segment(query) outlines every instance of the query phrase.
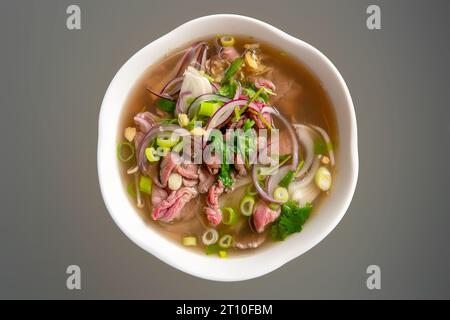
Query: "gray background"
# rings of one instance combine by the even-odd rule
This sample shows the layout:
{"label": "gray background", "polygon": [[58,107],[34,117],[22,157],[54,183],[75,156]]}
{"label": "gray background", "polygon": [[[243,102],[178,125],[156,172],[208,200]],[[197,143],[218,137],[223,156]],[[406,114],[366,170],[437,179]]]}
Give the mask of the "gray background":
{"label": "gray background", "polygon": [[[449,1],[443,1],[236,1],[113,1],[109,0],[73,1],[0,1],[1,124],[2,150],[1,155],[0,298],[289,298],[450,298],[449,266],[450,191],[449,148],[450,129],[449,88]],[[99,109],[107,86],[118,69],[133,53],[153,40],[190,19],[211,13],[240,13],[266,21],[316,46],[334,62],[346,80],[354,99],[359,131],[360,173],[357,190],[347,214],[335,230],[322,242],[308,253],[270,274],[254,280],[236,283],[220,283],[197,279],[171,268],[139,248],[124,236],[107,213],[99,190],[96,167],[97,125]],[[367,5],[377,3],[382,8],[382,31],[369,31],[365,26]],[[82,270],[82,291],[67,291],[65,269],[70,264],[78,264]],[[82,12],[82,31],[68,31],[65,25],[68,4],[80,4]],[[370,291],[366,288],[366,267],[372,264],[380,265],[382,273],[382,289]]]}

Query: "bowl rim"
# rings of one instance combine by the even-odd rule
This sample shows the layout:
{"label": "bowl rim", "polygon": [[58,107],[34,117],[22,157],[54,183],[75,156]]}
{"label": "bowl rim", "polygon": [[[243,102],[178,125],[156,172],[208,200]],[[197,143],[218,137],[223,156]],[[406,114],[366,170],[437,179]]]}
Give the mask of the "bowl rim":
{"label": "bowl rim", "polygon": [[[347,211],[355,191],[356,187],[359,169],[356,116],[352,99],[348,88],[342,76],[332,62],[316,48],[304,41],[294,37],[279,29],[265,22],[247,16],[232,14],[214,14],[196,18],[182,24],[173,30],[149,43],[130,57],[117,72],[107,89],[101,105],[99,116],[97,159],[97,168],[101,193],[108,211],[114,221],[126,236],[145,251],[150,253],[169,265],[184,272],[200,278],[218,281],[241,281],[259,277],[275,270],[283,265],[307,252],[321,241],[335,228]],[[145,242],[140,239],[124,225],[123,219],[111,203],[112,195],[108,193],[109,187],[103,177],[103,141],[111,136],[105,133],[105,114],[110,100],[111,92],[119,78],[132,60],[145,51],[156,42],[166,40],[181,30],[202,23],[207,23],[212,19],[236,19],[244,22],[258,25],[260,28],[270,30],[285,40],[310,51],[321,60],[332,73],[338,82],[343,92],[349,114],[349,122],[350,141],[349,141],[351,168],[349,175],[350,180],[346,194],[342,200],[342,204],[333,220],[328,222],[327,226],[320,234],[309,240],[308,244],[303,246],[304,249],[280,255],[266,263],[265,267],[257,268],[240,273],[233,274],[200,270],[194,268],[187,263],[180,262]],[[241,261],[245,258],[248,263],[255,254],[253,253],[247,257],[236,257],[228,260]],[[148,228],[150,233],[157,234],[152,228]],[[224,266],[230,263],[222,259]],[[166,239],[166,243],[176,244]],[[162,235],[158,235],[164,243]],[[207,257],[211,261],[215,260],[211,257]],[[184,252],[188,250],[181,248]]]}

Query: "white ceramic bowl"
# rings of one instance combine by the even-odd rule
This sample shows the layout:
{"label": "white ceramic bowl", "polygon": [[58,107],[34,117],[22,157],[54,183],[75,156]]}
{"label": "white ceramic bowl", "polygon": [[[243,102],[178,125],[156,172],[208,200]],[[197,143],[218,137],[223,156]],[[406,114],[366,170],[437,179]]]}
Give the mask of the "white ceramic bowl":
{"label": "white ceramic bowl", "polygon": [[[320,52],[309,44],[297,39],[266,23],[248,17],[224,14],[203,17],[188,22],[149,44],[130,58],[117,73],[106,92],[101,108],[99,122],[98,161],[98,169],[101,191],[107,207],[113,219],[124,233],[139,246],[168,264],[185,272],[202,278],[220,281],[236,281],[254,278],[268,273],[306,252],[317,244],[334,229],[345,213],[350,203],[356,186],[358,171],[357,130],[354,109],[351,97],[345,82],[333,64]],[[194,40],[224,33],[231,34],[243,34],[267,41],[305,63],[321,81],[335,108],[337,116],[339,140],[339,149],[337,161],[337,174],[331,194],[312,217],[306,223],[302,232],[291,236],[287,240],[260,249],[243,256],[239,255],[226,259],[222,259],[187,250],[181,246],[167,239],[145,223],[129,201],[123,187],[116,158],[116,146],[120,115],[131,89],[147,67],[160,60],[162,56]]]}

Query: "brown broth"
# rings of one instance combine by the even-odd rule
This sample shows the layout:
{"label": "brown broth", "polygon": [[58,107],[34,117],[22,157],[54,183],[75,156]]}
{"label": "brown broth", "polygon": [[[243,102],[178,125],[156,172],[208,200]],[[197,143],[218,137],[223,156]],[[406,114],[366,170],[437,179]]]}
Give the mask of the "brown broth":
{"label": "brown broth", "polygon": [[[236,41],[235,46],[239,52],[243,52],[243,45],[247,43],[260,43],[261,52],[265,55],[264,64],[273,67],[274,72],[267,78],[272,80],[277,86],[277,92],[288,89],[285,95],[278,93],[274,105],[292,122],[317,125],[327,131],[332,141],[335,153],[338,145],[337,124],[334,109],[327,94],[318,79],[303,63],[283,52],[279,49],[264,42],[243,36],[235,37]],[[157,98],[145,90],[146,86],[159,89],[175,75],[173,70],[184,50],[180,49],[164,57],[157,63],[147,69],[136,83],[126,102],[122,112],[118,141],[123,141],[123,132],[126,127],[134,126],[133,118],[136,113],[146,110],[156,112],[155,103]],[[145,196],[145,209],[135,208],[148,225],[180,245],[183,237],[191,235],[197,236],[197,247],[187,247],[197,250],[204,248],[201,242],[201,236],[207,225],[204,221],[203,210],[205,203],[204,196],[200,195],[189,203],[183,208],[184,216],[181,220],[169,225],[153,221],[151,217],[151,205],[149,197]],[[248,226],[247,219],[242,217],[236,225],[230,227],[220,224],[217,229],[220,234],[231,233],[237,233],[241,236],[251,236],[252,232]],[[220,199],[221,208],[224,205],[238,209],[240,200],[244,193],[245,187],[241,187],[230,193],[223,195]],[[122,178],[125,190],[133,178],[126,174],[126,171],[132,164],[122,164]],[[327,195],[323,191],[314,202],[313,214],[317,214],[319,204]],[[251,254],[253,250],[230,249],[232,255],[239,254]],[[273,242],[268,239],[258,250],[262,247],[266,247]],[[135,200],[129,195],[130,201],[134,204]],[[193,217],[189,221],[186,216]]]}

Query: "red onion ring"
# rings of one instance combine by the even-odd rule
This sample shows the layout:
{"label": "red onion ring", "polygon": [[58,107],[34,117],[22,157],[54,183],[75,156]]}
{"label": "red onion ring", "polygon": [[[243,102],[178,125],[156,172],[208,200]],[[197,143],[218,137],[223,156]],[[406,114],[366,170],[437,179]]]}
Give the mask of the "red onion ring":
{"label": "red onion ring", "polygon": [[207,59],[207,55],[209,47],[207,46],[205,46],[200,62],[200,70],[205,71],[205,64]]}
{"label": "red onion ring", "polygon": [[188,106],[186,103],[186,101],[185,97],[191,94],[191,91],[183,91],[185,92],[181,92],[178,98],[176,105],[175,114],[177,115],[181,113],[186,113]]}
{"label": "red onion ring", "polygon": [[166,94],[162,94],[158,92],[157,92],[152,89],[148,87],[146,87],[146,90],[150,92],[152,94],[160,98],[161,98],[173,101],[176,100],[173,97]]}
{"label": "red onion ring", "polygon": [[208,121],[206,125],[206,130],[221,127],[230,117],[234,111],[237,106],[245,105],[249,102],[245,99],[235,99],[237,100],[232,100],[227,102],[214,113]]}
{"label": "red onion ring", "polygon": [[298,173],[297,173],[296,177],[302,177],[310,168],[313,163],[314,157],[314,146],[313,137],[317,135],[314,130],[307,126],[302,124],[295,124],[294,126],[296,130],[298,138],[304,150],[304,163],[302,167]]}
{"label": "red onion ring", "polygon": [[288,131],[291,138],[292,146],[292,165],[295,169],[297,167],[298,163],[299,143],[298,138],[290,122],[276,110],[272,108],[268,108],[266,112],[272,115],[276,118],[281,121]]}
{"label": "red onion ring", "polygon": [[177,71],[175,78],[183,75],[184,71],[192,62],[195,57],[196,52],[199,47],[206,44],[207,43],[203,41],[201,42],[197,42],[192,45],[186,52],[183,56],[178,64],[175,68]]}
{"label": "red onion ring", "polygon": [[262,198],[265,200],[269,202],[281,204],[283,202],[276,200],[263,189],[260,185],[258,179],[257,170],[257,166],[254,165],[252,169],[252,178],[254,186],[257,191],[261,197]]}
{"label": "red onion ring", "polygon": [[[286,118],[279,113],[276,109],[271,108],[265,110],[269,113],[282,122],[288,131],[291,137],[292,147],[292,162],[290,166],[286,166],[279,170],[279,172],[274,176],[270,177],[267,184],[268,192],[267,192],[259,185],[257,173],[257,167],[253,165],[252,172],[252,177],[254,184],[255,188],[258,192],[262,198],[268,201],[276,203],[283,203],[276,200],[272,197],[270,193],[272,188],[278,184],[282,177],[286,174],[288,169],[294,170],[298,167],[298,162],[299,142],[295,133],[291,125]],[[284,172],[285,169],[286,171],[282,176],[282,172]]]}
{"label": "red onion ring", "polygon": [[170,96],[172,96],[178,92],[181,88],[182,83],[184,78],[182,76],[174,78],[165,84],[160,92],[160,94],[166,94]]}

